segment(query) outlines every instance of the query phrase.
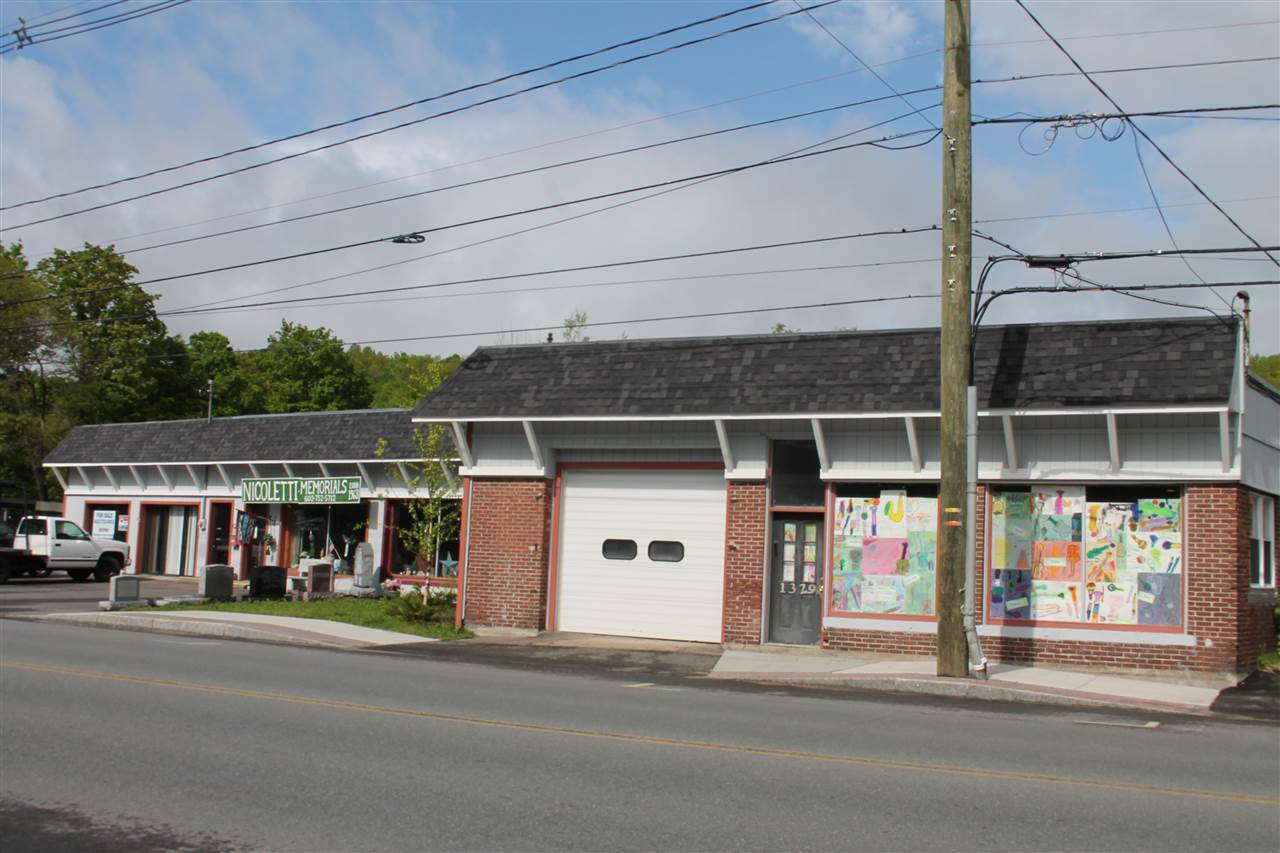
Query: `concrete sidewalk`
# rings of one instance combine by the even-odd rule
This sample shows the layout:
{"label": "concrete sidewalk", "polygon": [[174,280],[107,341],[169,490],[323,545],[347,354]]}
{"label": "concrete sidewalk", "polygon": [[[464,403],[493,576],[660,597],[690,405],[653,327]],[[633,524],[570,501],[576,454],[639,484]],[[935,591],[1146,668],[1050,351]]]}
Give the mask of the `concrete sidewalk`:
{"label": "concrete sidewalk", "polygon": [[867,689],[1020,702],[1133,708],[1188,713],[1207,713],[1222,690],[1235,686],[1239,678],[1206,674],[1173,673],[1167,676],[1150,672],[1133,675],[1057,669],[1039,666],[992,664],[987,680],[937,677],[934,657],[888,658],[835,653],[797,653],[777,648],[765,650],[726,649],[707,678],[715,679],[854,686]]}
{"label": "concrete sidewalk", "polygon": [[[391,650],[504,666],[569,666],[582,670],[654,671],[663,677],[827,687],[1039,704],[1117,708],[1208,715],[1219,694],[1240,682],[1236,676],[1173,672],[1111,673],[1001,664],[993,665],[987,680],[938,678],[934,658],[863,655],[789,646],[723,647],[719,645],[567,633],[492,637],[446,643],[427,638],[324,620],[216,611],[183,610],[76,613],[55,613],[33,618],[63,624],[352,650]],[[1265,720],[1275,715],[1269,713],[1245,715]]]}
{"label": "concrete sidewalk", "polygon": [[185,610],[181,611],[142,611],[48,614],[41,621],[114,629],[256,641],[344,649],[376,649],[386,647],[439,642],[432,638],[359,626],[327,620],[231,612]]}

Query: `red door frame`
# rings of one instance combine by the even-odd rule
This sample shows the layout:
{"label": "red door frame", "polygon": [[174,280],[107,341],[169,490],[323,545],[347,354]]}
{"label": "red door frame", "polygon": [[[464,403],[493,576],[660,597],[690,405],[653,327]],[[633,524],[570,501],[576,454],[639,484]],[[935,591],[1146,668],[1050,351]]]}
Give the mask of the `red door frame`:
{"label": "red door frame", "polygon": [[[145,533],[146,511],[147,507],[158,507],[179,506],[194,507],[196,511],[196,529],[199,530],[202,519],[199,502],[185,501],[144,501],[139,504],[138,535],[138,545],[137,574],[143,574],[143,568],[146,564],[146,547],[147,541]],[[196,576],[193,565],[193,573],[189,575],[181,574],[180,577]]]}

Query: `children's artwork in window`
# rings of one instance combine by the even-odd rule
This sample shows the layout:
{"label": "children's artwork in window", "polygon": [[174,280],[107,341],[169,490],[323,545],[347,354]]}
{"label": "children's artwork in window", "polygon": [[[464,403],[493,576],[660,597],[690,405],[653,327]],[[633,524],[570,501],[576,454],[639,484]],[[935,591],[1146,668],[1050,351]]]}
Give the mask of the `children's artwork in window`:
{"label": "children's artwork in window", "polygon": [[995,619],[1173,626],[1181,624],[1181,499],[1156,498],[1128,501],[1087,501],[1082,487],[1063,487],[1050,490],[1000,491],[992,495],[990,615]]}
{"label": "children's artwork in window", "polygon": [[883,490],[878,497],[842,497],[835,500],[835,524],[833,537],[832,606],[835,611],[871,614],[930,615],[935,614],[935,585],[937,502],[936,498],[914,498],[899,490]]}

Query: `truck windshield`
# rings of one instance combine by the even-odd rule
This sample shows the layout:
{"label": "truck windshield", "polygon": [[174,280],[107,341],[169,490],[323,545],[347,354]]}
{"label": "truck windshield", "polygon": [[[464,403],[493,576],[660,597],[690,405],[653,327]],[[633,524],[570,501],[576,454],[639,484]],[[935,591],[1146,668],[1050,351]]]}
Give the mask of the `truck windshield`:
{"label": "truck windshield", "polygon": [[20,521],[16,535],[36,535],[38,536],[47,535],[47,525],[45,519],[25,518]]}

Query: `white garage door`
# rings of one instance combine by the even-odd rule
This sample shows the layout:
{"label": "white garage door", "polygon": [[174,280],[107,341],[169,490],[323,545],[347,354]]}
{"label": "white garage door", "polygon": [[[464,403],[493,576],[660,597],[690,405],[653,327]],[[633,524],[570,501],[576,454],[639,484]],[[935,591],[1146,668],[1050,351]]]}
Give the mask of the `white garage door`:
{"label": "white garage door", "polygon": [[568,470],[562,474],[558,570],[558,630],[630,636],[717,642],[721,641],[726,495],[723,472],[716,470]]}

